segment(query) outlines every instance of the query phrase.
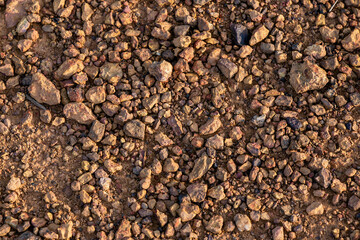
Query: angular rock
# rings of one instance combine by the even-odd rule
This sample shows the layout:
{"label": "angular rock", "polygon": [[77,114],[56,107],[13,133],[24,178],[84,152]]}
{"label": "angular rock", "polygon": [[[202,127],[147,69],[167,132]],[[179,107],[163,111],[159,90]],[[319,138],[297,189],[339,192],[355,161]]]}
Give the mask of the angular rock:
{"label": "angular rock", "polygon": [[248,30],[244,25],[239,24],[235,24],[231,26],[231,28],[232,34],[235,39],[235,43],[240,46],[246,45],[250,44],[249,43],[250,38]]}
{"label": "angular rock", "polygon": [[17,24],[22,18],[26,16],[26,5],[32,1],[30,0],[8,0],[6,5],[5,14],[5,20],[7,27],[7,28],[11,28],[17,25]]}
{"label": "angular rock", "polygon": [[284,228],[279,226],[277,227],[276,227],[272,230],[272,234],[273,240],[284,240]]}
{"label": "angular rock", "polygon": [[317,215],[322,215],[324,212],[324,207],[322,203],[318,202],[313,202],[313,203],[309,205],[306,209],[306,211],[310,216]]}
{"label": "angular rock", "polygon": [[11,191],[14,191],[20,188],[22,184],[21,185],[21,181],[20,178],[16,177],[11,177],[10,181],[8,183],[6,188]]}
{"label": "angular rock", "polygon": [[235,223],[237,227],[240,232],[246,231],[250,231],[252,227],[251,221],[247,215],[241,214],[236,214],[234,218]]}
{"label": "angular rock", "polygon": [[160,61],[162,62],[155,62],[149,66],[149,73],[157,79],[158,81],[163,82],[167,82],[168,80],[172,75],[173,68],[171,64],[168,62],[164,60]]}
{"label": "angular rock", "polygon": [[64,61],[60,67],[56,70],[54,74],[54,78],[57,80],[63,80],[68,79],[73,76],[73,75],[79,71],[84,69],[84,67],[83,62],[77,59],[69,59],[65,61]]}
{"label": "angular rock", "polygon": [[205,155],[204,155],[196,160],[195,159],[195,164],[189,176],[189,181],[192,182],[198,179],[199,179],[206,174],[207,171],[211,168],[215,161],[216,160]]}
{"label": "angular rock", "polygon": [[222,124],[220,120],[218,117],[214,117],[210,119],[206,122],[206,123],[199,128],[199,131],[200,135],[209,135],[215,133],[222,125]]}
{"label": "angular rock", "polygon": [[207,191],[207,187],[208,188],[206,184],[199,183],[196,183],[192,184],[187,187],[187,191],[192,201],[197,203],[202,202],[204,201],[206,196]]}
{"label": "angular rock", "polygon": [[355,211],[359,210],[360,208],[360,198],[354,195],[350,197],[348,202],[348,206]]}
{"label": "angular rock", "polygon": [[221,233],[222,228],[223,224],[223,217],[219,215],[214,215],[216,216],[211,217],[209,221],[205,223],[205,228],[206,230],[215,234],[217,234]]}
{"label": "angular rock", "polygon": [[237,65],[232,62],[229,59],[223,58],[217,62],[218,69],[219,68],[226,78],[230,79],[238,72],[238,68]]}
{"label": "angular rock", "polygon": [[161,147],[164,147],[172,145],[174,142],[167,136],[163,133],[160,133],[155,136],[155,140],[159,143]]}
{"label": "angular rock", "polygon": [[346,37],[341,41],[342,45],[347,51],[351,52],[359,48],[360,48],[360,30],[357,28],[356,28]]}
{"label": "angular rock", "polygon": [[50,105],[55,105],[60,104],[61,99],[60,96],[60,92],[51,81],[46,78],[42,73],[34,73],[32,77],[32,82],[30,86],[28,88],[29,93],[34,99],[40,103],[44,103]]}
{"label": "angular rock", "polygon": [[99,104],[105,102],[106,98],[106,91],[104,87],[102,86],[94,86],[96,87],[91,87],[86,93],[86,99],[90,102],[95,104]]}
{"label": "angular rock", "polygon": [[142,140],[144,140],[145,136],[145,124],[139,120],[132,120],[124,125],[124,131],[127,136],[135,138]]}
{"label": "angular rock", "polygon": [[106,62],[100,69],[100,77],[107,81],[111,81],[112,78],[116,78],[120,79],[123,77],[123,73],[122,69],[118,63],[114,63]]}
{"label": "angular rock", "polygon": [[326,71],[315,64],[308,61],[306,61],[302,64],[294,63],[292,66],[290,74],[290,83],[294,89],[298,93],[303,93],[310,90],[318,90],[323,88],[327,84],[329,80],[326,75]]}
{"label": "angular rock", "polygon": [[117,240],[126,239],[132,236],[131,231],[131,224],[127,219],[123,219],[118,229],[115,234],[115,239]]}
{"label": "angular rock", "polygon": [[105,131],[105,124],[103,124],[97,120],[95,120],[92,125],[89,132],[88,137],[90,138],[95,142],[100,142],[102,139],[104,135]]}
{"label": "angular rock", "polygon": [[196,215],[200,213],[200,209],[197,205],[189,203],[183,203],[178,211],[178,213],[182,221],[183,222],[187,222],[191,220],[196,217]]}
{"label": "angular rock", "polygon": [[327,188],[330,186],[332,178],[331,172],[327,169],[326,168],[322,168],[317,175],[317,177],[315,179],[322,187]]}
{"label": "angular rock", "polygon": [[8,77],[14,76],[14,70],[11,64],[7,64],[0,66],[0,73],[1,73]]}
{"label": "angular rock", "polygon": [[81,124],[91,124],[96,118],[91,109],[87,107],[84,103],[76,102],[72,102],[74,103],[69,103],[65,105],[63,111],[66,118],[75,120],[76,121]]}
{"label": "angular rock", "polygon": [[250,39],[249,44],[251,46],[253,46],[265,39],[268,35],[270,31],[263,25],[262,25],[255,29]]}
{"label": "angular rock", "polygon": [[339,37],[339,30],[338,30],[334,28],[332,29],[326,26],[324,26],[320,28],[320,32],[322,36],[322,38],[325,42],[332,43],[336,43]]}

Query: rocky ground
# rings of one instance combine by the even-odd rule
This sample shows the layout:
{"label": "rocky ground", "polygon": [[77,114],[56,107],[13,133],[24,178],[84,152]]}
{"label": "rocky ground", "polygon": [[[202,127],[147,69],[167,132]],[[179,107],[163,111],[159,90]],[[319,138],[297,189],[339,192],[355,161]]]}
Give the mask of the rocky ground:
{"label": "rocky ground", "polygon": [[0,0],[0,239],[32,240],[43,239],[204,239],[208,240],[221,239],[331,239],[360,240],[360,0],[155,0]]}

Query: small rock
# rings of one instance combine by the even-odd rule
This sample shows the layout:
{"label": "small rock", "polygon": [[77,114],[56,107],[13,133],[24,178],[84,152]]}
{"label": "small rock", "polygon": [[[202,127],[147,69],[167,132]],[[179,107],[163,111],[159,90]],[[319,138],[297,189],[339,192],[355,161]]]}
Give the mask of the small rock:
{"label": "small rock", "polygon": [[127,136],[135,138],[142,140],[144,140],[145,136],[145,124],[139,120],[132,120],[124,125],[124,131]]}
{"label": "small rock", "polygon": [[187,191],[192,201],[197,203],[202,202],[205,200],[206,195],[207,191],[207,187],[208,188],[206,184],[197,183],[193,183],[195,184],[192,184],[187,187]]}
{"label": "small rock", "polygon": [[324,212],[324,208],[322,204],[323,203],[317,202],[313,202],[313,203],[309,205],[306,209],[306,211],[310,216],[317,215],[322,215]]}
{"label": "small rock", "polygon": [[321,45],[314,44],[306,48],[304,52],[307,55],[312,56],[317,59],[320,59],[326,56],[326,53],[325,46]]}
{"label": "small rock", "polygon": [[231,26],[232,34],[233,35],[235,39],[235,43],[240,46],[246,45],[249,44],[249,38],[250,40],[248,29],[244,26],[240,24],[235,24]]}
{"label": "small rock", "polygon": [[252,227],[251,221],[247,215],[241,214],[236,214],[234,218],[235,223],[237,227],[240,232],[246,231],[250,231]]}
{"label": "small rock", "polygon": [[288,117],[287,119],[286,117],[286,121],[289,126],[294,130],[296,131],[300,129],[302,127],[302,123],[296,118],[292,117]]}
{"label": "small rock", "polygon": [[174,142],[167,136],[163,133],[160,133],[155,136],[155,140],[159,143],[161,147],[164,147],[172,145]]}
{"label": "small rock", "polygon": [[303,64],[293,63],[290,74],[290,83],[297,93],[303,93],[310,90],[318,90],[323,88],[329,81],[326,75],[326,71],[321,68],[317,65],[306,60]]}
{"label": "small rock", "polygon": [[224,192],[224,188],[220,185],[213,187],[208,190],[208,196],[209,196],[220,201],[226,197],[225,193]]}
{"label": "small rock", "polygon": [[219,68],[226,78],[231,79],[238,71],[238,67],[232,62],[229,59],[223,58],[217,62],[218,69]]}
{"label": "small rock", "polygon": [[0,73],[4,74],[5,76],[10,77],[14,76],[14,70],[11,64],[6,64],[2,66],[0,66]]}
{"label": "small rock", "polygon": [[360,208],[360,198],[354,195],[350,197],[348,202],[348,206],[355,211],[359,210]]}
{"label": "small rock", "polygon": [[265,39],[268,35],[269,34],[269,30],[263,25],[262,25],[255,29],[250,39],[249,44],[251,46],[253,46]]}
{"label": "small rock", "polygon": [[131,231],[131,223],[127,219],[123,219],[118,229],[115,234],[115,239],[126,239],[131,237],[132,236]]}
{"label": "small rock", "polygon": [[11,178],[7,185],[7,189],[11,191],[14,191],[20,188],[21,186],[21,182],[20,178],[15,177],[11,177]]}
{"label": "small rock", "polygon": [[11,231],[11,227],[7,224],[5,224],[1,226],[0,229],[0,237],[4,237],[5,236]]}
{"label": "small rock", "polygon": [[79,71],[84,69],[84,67],[83,62],[77,59],[69,59],[62,63],[62,65],[55,71],[54,76],[54,78],[57,80],[61,80],[68,79],[72,76]]}
{"label": "small rock", "polygon": [[84,103],[76,102],[72,102],[74,103],[69,103],[65,105],[63,111],[66,118],[75,120],[76,121],[82,124],[91,124],[96,118],[91,109],[87,107]]}
{"label": "small rock", "polygon": [[85,21],[89,20],[92,15],[94,12],[89,4],[85,2],[84,4],[83,2],[82,9],[82,13],[81,18],[84,22]]}
{"label": "small rock", "polygon": [[350,34],[341,41],[342,45],[347,51],[351,52],[359,48],[360,46],[360,30],[356,28],[350,33]]}
{"label": "small rock", "polygon": [[9,133],[9,129],[8,128],[4,123],[0,122],[0,135],[7,135]]}
{"label": "small rock", "polygon": [[223,217],[220,216],[220,215],[216,215],[212,217],[211,218],[209,221],[205,223],[205,229],[210,232],[217,234],[221,233],[222,228],[223,224]]}
{"label": "small rock", "polygon": [[189,181],[192,182],[198,179],[199,179],[206,174],[207,171],[211,168],[215,161],[215,159],[207,157],[208,156],[204,155],[196,160],[195,159],[195,164],[189,176]]}
{"label": "small rock", "polygon": [[170,173],[178,171],[179,168],[179,164],[174,161],[175,160],[171,158],[167,158],[169,159],[166,159],[164,163],[163,170],[165,172]]}
{"label": "small rock", "polygon": [[284,228],[279,226],[277,227],[276,227],[272,230],[272,234],[273,240],[284,240]]}
{"label": "small rock", "polygon": [[158,81],[163,82],[167,82],[168,80],[172,75],[173,68],[171,64],[168,62],[164,60],[160,62],[155,62],[149,66],[149,73],[157,79]]}
{"label": "small rock", "polygon": [[200,213],[200,209],[197,205],[189,203],[183,203],[178,211],[178,213],[182,221],[183,222],[187,222],[191,220],[196,217],[196,215]]}
{"label": "small rock", "polygon": [[17,46],[18,48],[21,52],[25,52],[29,50],[30,49],[33,42],[32,40],[28,39],[22,39],[18,42]]}
{"label": "small rock", "polygon": [[105,102],[106,98],[106,92],[104,87],[102,86],[94,86],[96,87],[91,87],[86,93],[86,99],[90,102],[95,104],[99,104]]}
{"label": "small rock", "polygon": [[206,122],[206,123],[199,128],[199,131],[200,135],[209,135],[215,133],[222,125],[222,124],[220,120],[218,117],[214,117],[210,119]]}
{"label": "small rock", "polygon": [[31,84],[28,88],[29,93],[34,99],[40,103],[44,103],[50,105],[55,105],[60,104],[60,92],[51,81],[46,78],[42,73],[35,73],[32,77],[32,82]]}
{"label": "small rock", "polygon": [[334,28],[332,29],[326,26],[324,26],[320,28],[320,32],[324,41],[332,44],[336,43],[339,37],[339,30],[338,30]]}
{"label": "small rock", "polygon": [[100,142],[102,139],[104,135],[105,131],[105,124],[103,124],[97,120],[95,120],[92,125],[89,132],[88,137],[90,138],[95,142]]}

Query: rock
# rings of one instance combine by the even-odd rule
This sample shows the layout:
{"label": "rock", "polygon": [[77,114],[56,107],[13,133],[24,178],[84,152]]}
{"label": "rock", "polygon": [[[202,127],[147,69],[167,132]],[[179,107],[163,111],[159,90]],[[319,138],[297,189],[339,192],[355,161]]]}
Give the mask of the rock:
{"label": "rock", "polygon": [[237,55],[241,58],[246,58],[253,52],[253,48],[247,45],[243,46],[242,46],[239,51],[236,52]]}
{"label": "rock", "polygon": [[324,208],[322,204],[323,203],[317,202],[313,202],[313,203],[309,205],[306,209],[306,212],[311,216],[318,215],[322,215],[324,212]]}
{"label": "rock", "polygon": [[207,4],[210,0],[193,0],[193,4],[196,5],[202,6],[203,5]]}
{"label": "rock", "polygon": [[19,35],[24,35],[29,28],[30,27],[30,23],[27,19],[27,18],[24,17],[18,24],[16,30]]}
{"label": "rock", "polygon": [[60,92],[51,81],[46,78],[42,73],[34,73],[32,77],[32,82],[28,89],[29,93],[34,99],[40,103],[44,103],[50,105],[55,105],[60,104]]}
{"label": "rock", "polygon": [[87,107],[84,103],[76,102],[72,102],[74,103],[69,103],[65,105],[63,111],[66,118],[75,120],[76,121],[81,124],[91,124],[96,118],[94,114],[92,113],[91,109]]}
{"label": "rock", "polygon": [[189,176],[189,181],[192,182],[198,179],[199,179],[206,174],[207,171],[211,168],[215,161],[216,160],[205,155],[204,155],[196,160],[195,159],[195,164]]}
{"label": "rock", "polygon": [[160,133],[155,136],[155,140],[159,143],[161,147],[164,147],[172,145],[174,142],[168,137],[163,133]]}
{"label": "rock", "polygon": [[232,34],[235,39],[235,43],[240,46],[247,45],[249,44],[249,38],[250,40],[248,29],[243,25],[239,24],[235,24],[231,26],[231,28]]}
{"label": "rock", "polygon": [[335,192],[341,194],[341,193],[346,191],[347,189],[346,184],[341,182],[340,180],[335,178],[335,180],[334,178],[331,185],[331,189]]}
{"label": "rock", "polygon": [[290,83],[294,89],[298,93],[303,93],[310,90],[318,90],[323,88],[329,81],[326,75],[326,71],[321,68],[317,65],[306,60],[303,64],[293,63],[290,74]]}
{"label": "rock", "polygon": [[355,28],[350,34],[341,41],[342,45],[347,51],[351,52],[359,48],[360,48],[360,30],[357,28]]}
{"label": "rock", "polygon": [[272,234],[273,240],[282,240],[286,239],[284,237],[284,228],[279,226],[277,227],[276,227],[272,230]]}
{"label": "rock", "polygon": [[7,27],[7,28],[11,28],[17,25],[20,20],[24,17],[26,16],[26,5],[32,1],[28,0],[8,0],[6,5],[5,14],[5,20]]}
{"label": "rock", "polygon": [[11,227],[7,224],[5,224],[1,226],[0,229],[0,237],[4,237],[5,236],[11,231]]}
{"label": "rock", "polygon": [[97,120],[95,120],[92,125],[89,132],[88,137],[90,138],[95,142],[100,142],[102,139],[104,135],[105,131],[105,124],[103,124]]}
{"label": "rock", "polygon": [[219,68],[226,78],[230,79],[238,72],[238,68],[234,63],[229,60],[225,58],[221,58],[217,63],[218,68]]}
{"label": "rock", "polygon": [[258,211],[260,210],[262,205],[261,204],[261,200],[255,197],[248,195],[246,199],[246,203],[247,205],[251,210]]}
{"label": "rock", "polygon": [[332,178],[331,172],[327,169],[326,168],[322,168],[317,175],[317,177],[315,179],[322,187],[327,188],[330,186]]}
{"label": "rock", "polygon": [[326,26],[324,26],[320,28],[320,32],[322,36],[322,38],[325,42],[332,43],[332,44],[336,43],[339,37],[339,30],[338,30],[334,28],[332,29]]}
{"label": "rock", "polygon": [[179,164],[175,162],[173,158],[169,158],[167,159],[166,159],[164,163],[163,170],[165,172],[170,173],[178,171],[179,167]]}
{"label": "rock", "polygon": [[191,37],[189,36],[180,36],[176,38],[173,41],[174,46],[178,48],[184,48],[188,47],[191,43]]}
{"label": "rock", "polygon": [[181,121],[179,121],[176,117],[172,115],[170,118],[168,118],[167,122],[172,128],[175,134],[179,136],[179,135],[183,134],[184,130],[183,132],[183,127]]}
{"label": "rock", "polygon": [[197,183],[193,183],[195,184],[192,184],[187,187],[187,191],[192,201],[197,203],[202,202],[205,200],[206,195],[207,191],[207,187],[208,188],[206,184]]}
{"label": "rock", "polygon": [[14,76],[14,70],[11,64],[6,64],[2,66],[0,66],[0,73],[4,74],[5,76],[10,77]]}
{"label": "rock", "polygon": [[84,4],[83,2],[82,9],[82,13],[81,18],[84,22],[85,21],[89,20],[94,12],[89,4],[85,2]]}
{"label": "rock", "polygon": [[360,198],[354,195],[350,197],[348,202],[348,206],[353,210],[356,211],[360,209]]}
{"label": "rock", "polygon": [[321,45],[314,44],[306,48],[304,52],[307,55],[312,56],[317,59],[320,59],[326,56],[326,53],[325,46]]}
{"label": "rock", "polygon": [[0,122],[0,135],[7,135],[9,133],[9,129],[8,128],[4,123]]}
{"label": "rock", "polygon": [[70,239],[72,237],[72,233],[73,223],[72,221],[67,222],[69,223],[63,224],[58,228],[58,230],[60,239]]}
{"label": "rock", "polygon": [[226,197],[225,193],[224,192],[224,188],[220,185],[213,187],[208,190],[208,196],[209,196],[219,201],[220,201]]}
{"label": "rock", "polygon": [[131,231],[131,226],[130,222],[126,219],[123,219],[118,229],[115,234],[115,239],[118,240],[126,239],[132,236]]}
{"label": "rock", "polygon": [[123,77],[123,73],[122,69],[118,63],[114,63],[106,62],[100,69],[100,77],[109,82],[109,81],[113,81],[112,79],[114,78],[118,80],[119,80]]}
{"label": "rock", "polygon": [[205,229],[210,232],[217,234],[221,233],[222,228],[223,224],[223,217],[220,216],[220,215],[216,215],[212,217],[211,218],[208,222],[205,222]]}
{"label": "rock", "polygon": [[102,86],[94,86],[96,87],[92,87],[87,91],[85,96],[88,101],[95,104],[99,104],[105,102],[106,98],[106,91],[104,87]]}
{"label": "rock", "polygon": [[19,40],[19,41],[17,45],[18,49],[22,52],[25,52],[29,50],[30,49],[33,42],[32,40],[28,39],[23,39]]}
{"label": "rock", "polygon": [[200,209],[197,205],[189,203],[183,203],[178,211],[178,213],[180,217],[182,222],[187,222],[191,220],[196,217],[196,215],[200,213]]}
{"label": "rock", "polygon": [[260,156],[261,152],[261,146],[257,143],[248,143],[246,146],[247,150],[254,156]]}
{"label": "rock", "polygon": [[145,124],[139,120],[132,120],[124,125],[124,131],[127,136],[135,138],[142,140],[144,140],[145,136]]}
{"label": "rock", "polygon": [[21,186],[22,185],[21,182],[20,178],[16,177],[11,177],[10,181],[8,183],[6,188],[11,191],[13,191],[18,190]]}
{"label": "rock", "polygon": [[236,214],[234,218],[235,223],[237,227],[240,232],[246,231],[250,231],[252,227],[251,221],[250,220],[248,216],[243,214]]}
{"label": "rock", "polygon": [[249,44],[251,46],[253,46],[262,41],[268,36],[269,32],[269,31],[263,24],[256,29],[254,31],[250,39]]}
{"label": "rock", "polygon": [[326,114],[326,110],[325,109],[322,105],[318,104],[317,105],[313,105],[310,107],[311,111],[315,113],[318,117],[319,116]]}
{"label": "rock", "polygon": [[208,139],[205,146],[208,147],[212,148],[216,150],[222,150],[224,147],[224,138],[218,134],[214,136],[209,138]]}
{"label": "rock", "polygon": [[60,67],[56,70],[54,74],[54,78],[57,80],[61,80],[68,79],[73,76],[73,75],[79,71],[83,70],[84,68],[83,62],[77,59],[69,59],[65,61],[64,61]]}
{"label": "rock", "polygon": [[360,93],[356,93],[358,92],[354,93],[350,95],[350,99],[352,103],[355,107],[360,106]]}
{"label": "rock", "polygon": [[211,31],[213,29],[213,25],[206,20],[205,18],[199,17],[198,18],[198,27],[200,31]]}
{"label": "rock", "polygon": [[200,135],[209,135],[215,133],[222,125],[221,121],[220,120],[216,115],[215,117],[211,118],[203,125],[199,128],[199,131]]}
{"label": "rock", "polygon": [[171,64],[168,62],[164,60],[160,62],[155,62],[149,66],[149,73],[157,79],[158,81],[163,82],[167,82],[172,75],[173,68]]}

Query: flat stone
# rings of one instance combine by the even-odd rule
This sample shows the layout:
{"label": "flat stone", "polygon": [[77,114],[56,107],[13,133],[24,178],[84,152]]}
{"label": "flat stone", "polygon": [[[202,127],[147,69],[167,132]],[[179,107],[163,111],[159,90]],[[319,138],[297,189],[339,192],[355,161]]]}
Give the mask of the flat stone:
{"label": "flat stone", "polygon": [[263,25],[262,25],[255,29],[250,39],[249,44],[251,46],[253,46],[262,41],[267,37],[270,31]]}
{"label": "flat stone", "polygon": [[40,103],[44,103],[50,105],[55,105],[60,104],[61,99],[60,94],[60,92],[51,81],[46,78],[42,73],[34,73],[32,77],[32,82],[28,89],[29,93],[34,99]]}
{"label": "flat stone", "polygon": [[326,75],[326,71],[315,64],[308,61],[305,61],[303,64],[295,63],[292,66],[290,74],[290,83],[294,89],[298,93],[303,93],[310,90],[318,90],[323,88],[329,81]]}
{"label": "flat stone", "polygon": [[97,120],[95,120],[92,125],[89,132],[88,137],[92,139],[95,142],[100,142],[102,139],[104,135],[105,131],[105,124],[104,124]]}
{"label": "flat stone", "polygon": [[74,103],[69,103],[65,105],[63,111],[66,118],[75,120],[76,121],[79,123],[84,124],[91,124],[96,118],[91,109],[87,107],[84,103],[76,102],[72,102]]}
{"label": "flat stone", "polygon": [[135,138],[142,140],[144,140],[145,136],[145,124],[139,120],[132,120],[124,125],[124,131],[127,136]]}
{"label": "flat stone", "polygon": [[199,179],[206,174],[207,171],[211,168],[215,161],[216,160],[205,155],[204,155],[196,160],[195,159],[195,164],[189,176],[189,181],[192,182],[198,179]]}

